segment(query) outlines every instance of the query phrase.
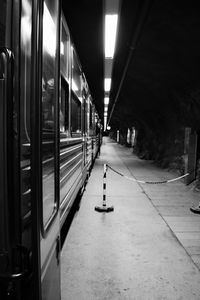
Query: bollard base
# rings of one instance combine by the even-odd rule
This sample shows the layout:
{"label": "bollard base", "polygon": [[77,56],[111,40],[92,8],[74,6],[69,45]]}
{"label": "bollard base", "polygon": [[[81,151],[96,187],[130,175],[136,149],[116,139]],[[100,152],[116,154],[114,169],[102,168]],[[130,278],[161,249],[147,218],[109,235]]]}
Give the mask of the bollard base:
{"label": "bollard base", "polygon": [[95,211],[102,212],[110,212],[114,211],[114,207],[112,206],[107,207],[109,206],[96,206],[95,209]]}
{"label": "bollard base", "polygon": [[192,207],[191,206],[190,211],[196,214],[200,214],[200,207],[198,206],[196,207]]}

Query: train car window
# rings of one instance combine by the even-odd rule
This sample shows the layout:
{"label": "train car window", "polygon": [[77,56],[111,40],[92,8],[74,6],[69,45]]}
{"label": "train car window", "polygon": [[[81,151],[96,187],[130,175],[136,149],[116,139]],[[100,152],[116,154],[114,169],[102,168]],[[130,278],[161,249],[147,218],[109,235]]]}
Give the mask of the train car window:
{"label": "train car window", "polygon": [[83,115],[82,126],[83,134],[85,135],[87,132],[87,117],[86,113],[87,114],[86,99],[86,94],[84,91],[83,96]]}
{"label": "train car window", "polygon": [[88,110],[88,101],[87,103],[88,95],[88,85],[86,80],[83,74],[82,79],[82,83],[83,87],[82,92],[82,99],[83,109],[83,113],[82,126],[83,134],[86,134],[87,136],[88,128],[88,120],[87,116]]}
{"label": "train car window", "polygon": [[90,101],[89,110],[89,124],[90,136],[93,132],[93,109],[92,104]]}
{"label": "train car window", "polygon": [[62,132],[68,134],[69,130],[69,86],[67,82],[62,78],[61,81],[61,87],[60,112],[60,132]]}
{"label": "train car window", "polygon": [[80,101],[72,91],[71,100],[71,129],[72,135],[80,135],[81,133],[81,103]]}
{"label": "train car window", "polygon": [[56,102],[56,66],[57,58],[56,60],[57,24],[57,6],[56,1],[45,0],[44,4],[43,13],[43,49],[42,72],[42,119],[42,164],[43,186],[43,221],[44,227],[55,212],[55,138],[56,124],[55,120],[56,116],[55,112]]}
{"label": "train car window", "polygon": [[62,36],[60,48],[60,70],[63,77],[68,81],[69,81],[69,47],[69,33],[68,35],[65,29],[63,24],[62,26]]}
{"label": "train car window", "polygon": [[85,106],[84,111],[85,125],[84,124],[85,128],[85,133],[87,136],[88,130],[88,108],[87,99],[87,95],[86,95],[84,103],[84,108]]}
{"label": "train car window", "polygon": [[20,76],[20,116],[22,116],[20,119],[21,159],[21,197],[22,201],[21,208],[21,213],[23,233],[23,243],[29,250],[30,246],[31,238],[27,239],[27,236],[30,236],[31,224],[31,167],[30,163],[31,149],[30,126],[30,116],[31,112],[30,108],[31,98],[31,51],[32,41],[31,37],[32,29],[32,0],[23,0],[21,3],[21,32],[20,71],[21,69]]}
{"label": "train car window", "polygon": [[82,99],[82,76],[81,71],[79,66],[77,57],[75,52],[73,49],[73,56],[72,73],[72,89],[73,91],[77,96],[81,101]]}

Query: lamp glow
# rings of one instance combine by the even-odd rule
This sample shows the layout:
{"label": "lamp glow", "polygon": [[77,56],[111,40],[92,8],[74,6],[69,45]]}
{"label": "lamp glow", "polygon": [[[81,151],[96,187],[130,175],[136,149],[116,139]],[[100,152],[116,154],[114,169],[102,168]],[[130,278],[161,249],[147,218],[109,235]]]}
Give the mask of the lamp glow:
{"label": "lamp glow", "polygon": [[106,15],[105,18],[105,57],[108,58],[113,58],[114,54],[116,38],[117,29],[118,15],[116,14],[112,14],[114,15]]}
{"label": "lamp glow", "polygon": [[109,92],[111,87],[111,78],[105,78],[104,81],[104,90],[107,92]]}
{"label": "lamp glow", "polygon": [[105,97],[104,100],[104,104],[107,105],[109,104],[109,97]]}

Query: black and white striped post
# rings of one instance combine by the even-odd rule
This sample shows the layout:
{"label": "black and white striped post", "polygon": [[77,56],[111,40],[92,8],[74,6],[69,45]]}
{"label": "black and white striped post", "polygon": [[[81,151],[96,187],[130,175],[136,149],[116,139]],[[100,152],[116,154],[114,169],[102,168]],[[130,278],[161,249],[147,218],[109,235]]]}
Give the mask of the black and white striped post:
{"label": "black and white striped post", "polygon": [[96,211],[101,212],[109,212],[114,211],[114,207],[112,206],[107,206],[106,203],[106,178],[107,166],[108,165],[104,164],[103,175],[103,201],[102,206],[96,206],[95,209]]}

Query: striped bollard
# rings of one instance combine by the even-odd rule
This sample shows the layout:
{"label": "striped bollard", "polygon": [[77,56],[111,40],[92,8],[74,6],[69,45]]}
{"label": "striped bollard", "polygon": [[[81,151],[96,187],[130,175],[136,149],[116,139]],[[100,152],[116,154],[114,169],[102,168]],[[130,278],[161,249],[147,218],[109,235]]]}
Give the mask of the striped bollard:
{"label": "striped bollard", "polygon": [[114,211],[114,207],[112,206],[107,206],[106,203],[106,178],[107,166],[108,165],[104,164],[103,177],[103,201],[102,206],[96,206],[95,209],[96,211],[101,212],[109,212]]}

